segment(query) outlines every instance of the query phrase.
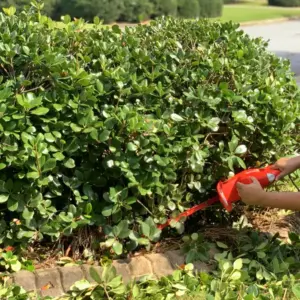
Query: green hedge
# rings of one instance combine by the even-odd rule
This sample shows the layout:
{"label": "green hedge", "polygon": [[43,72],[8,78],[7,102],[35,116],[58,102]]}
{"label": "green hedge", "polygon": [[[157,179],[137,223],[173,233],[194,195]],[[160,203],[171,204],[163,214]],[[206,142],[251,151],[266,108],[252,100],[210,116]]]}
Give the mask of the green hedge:
{"label": "green hedge", "polygon": [[223,0],[224,4],[235,4],[240,2],[240,0]]}
{"label": "green hedge", "polygon": [[223,0],[199,0],[200,16],[200,17],[209,18],[218,17],[222,15],[223,4]]}
{"label": "green hedge", "polygon": [[[52,16],[55,20],[60,20],[62,15],[69,15],[78,18],[83,18],[91,23],[96,15],[105,22],[103,23],[112,23],[117,21],[122,22],[137,22],[152,18],[163,16],[179,16],[185,18],[212,17],[220,16],[222,12],[223,0],[138,0],[70,0],[66,1],[60,0],[50,0],[45,3],[44,11],[48,16]],[[31,0],[15,0],[14,2],[17,6],[19,12],[24,6],[29,5]],[[11,0],[5,0],[0,2],[0,7],[8,7],[12,4]]]}
{"label": "green hedge", "polygon": [[178,0],[178,15],[183,18],[191,19],[194,18],[198,18],[200,14],[200,8],[198,0]]}
{"label": "green hedge", "polygon": [[118,19],[118,21],[125,22],[137,22],[147,20],[149,19],[154,9],[154,7],[152,3],[148,0],[138,0],[140,1],[132,0],[123,0],[124,4],[122,11]]}
{"label": "green hedge", "polygon": [[277,6],[290,7],[296,7],[300,6],[300,0],[268,0],[269,5]]}
{"label": "green hedge", "polygon": [[152,0],[153,4],[154,4],[153,17],[166,16],[177,16],[178,5],[178,1],[176,0]]}
{"label": "green hedge", "polygon": [[[164,223],[168,215],[175,215],[213,193],[216,182],[231,172],[255,165],[255,161],[273,161],[275,153],[282,155],[293,151],[295,122],[299,114],[299,95],[289,63],[268,52],[266,43],[258,39],[252,40],[231,23],[164,19],[152,22],[150,26],[139,26],[121,31],[116,25],[109,29],[97,26],[87,29],[80,19],[71,24],[65,17],[66,29],[57,29],[48,18],[39,14],[35,7],[13,16],[13,8],[5,12],[9,15],[0,14],[0,39],[5,46],[0,47],[1,76],[0,81],[0,242],[5,245],[22,244],[47,238],[58,239],[88,225],[102,227],[104,247],[112,247],[116,254],[131,250],[140,245],[147,245],[160,236],[155,223]],[[173,224],[181,233],[184,229],[183,224]]]}

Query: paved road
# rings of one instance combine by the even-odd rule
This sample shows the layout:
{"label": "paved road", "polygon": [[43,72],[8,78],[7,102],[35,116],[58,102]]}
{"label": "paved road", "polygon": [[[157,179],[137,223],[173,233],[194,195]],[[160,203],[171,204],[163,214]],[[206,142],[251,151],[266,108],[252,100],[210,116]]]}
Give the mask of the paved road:
{"label": "paved road", "polygon": [[281,23],[266,24],[262,25],[252,26],[243,27],[242,29],[251,36],[256,37],[261,37],[264,39],[269,41],[269,50],[274,52],[279,56],[290,59],[292,68],[296,75],[297,81],[300,85],[300,21],[299,20],[295,21],[289,21]]}

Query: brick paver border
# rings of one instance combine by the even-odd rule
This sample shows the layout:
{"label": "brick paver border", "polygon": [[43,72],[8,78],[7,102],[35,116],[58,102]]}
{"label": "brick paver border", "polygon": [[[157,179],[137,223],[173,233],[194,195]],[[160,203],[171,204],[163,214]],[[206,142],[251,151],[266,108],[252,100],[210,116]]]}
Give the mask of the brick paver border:
{"label": "brick paver border", "polygon": [[[98,266],[84,265],[80,265],[76,266],[70,266],[47,269],[36,270],[35,272],[31,272],[23,270],[12,275],[12,282],[23,287],[27,292],[35,291],[40,295],[44,297],[46,296],[57,297],[64,295],[74,283],[80,280],[85,279],[92,283],[95,283],[89,273],[90,268],[93,267],[101,274],[102,268]],[[184,264],[184,257],[179,250],[173,250],[162,254],[154,253],[143,256],[139,256],[124,260],[117,260],[113,261],[113,264],[116,269],[118,274],[122,276],[125,283],[127,283],[131,280],[138,279],[146,275],[150,275],[155,278],[159,278],[164,276],[171,275],[180,265]],[[211,266],[201,263],[197,263],[194,265],[196,271],[207,271],[211,270]],[[213,250],[210,256],[214,255]]]}

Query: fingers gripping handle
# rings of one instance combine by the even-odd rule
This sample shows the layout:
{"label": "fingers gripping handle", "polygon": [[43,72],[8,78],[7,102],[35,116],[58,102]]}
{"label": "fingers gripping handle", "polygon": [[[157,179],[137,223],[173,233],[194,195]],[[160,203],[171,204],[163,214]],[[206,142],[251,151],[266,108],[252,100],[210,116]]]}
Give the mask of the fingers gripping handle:
{"label": "fingers gripping handle", "polygon": [[251,169],[243,171],[227,181],[223,182],[219,182],[218,187],[218,193],[221,201],[225,209],[230,212],[232,209],[232,203],[240,200],[240,197],[236,187],[236,184],[239,182],[245,184],[249,184],[253,183],[252,177],[254,177],[261,185],[264,188],[268,186],[274,182],[280,173],[280,171],[274,169],[270,166],[263,169]]}

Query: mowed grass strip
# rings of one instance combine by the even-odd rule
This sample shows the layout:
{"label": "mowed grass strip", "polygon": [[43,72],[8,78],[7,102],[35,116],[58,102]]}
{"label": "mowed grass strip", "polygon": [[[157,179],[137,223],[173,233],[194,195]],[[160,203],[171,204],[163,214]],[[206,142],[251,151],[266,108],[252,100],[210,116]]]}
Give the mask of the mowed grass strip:
{"label": "mowed grass strip", "polygon": [[222,21],[232,21],[238,23],[254,21],[258,21],[272,19],[274,19],[300,17],[300,8],[291,8],[273,7],[260,5],[254,6],[248,4],[230,5],[225,5],[223,11],[223,16],[219,19]]}

